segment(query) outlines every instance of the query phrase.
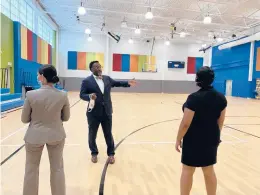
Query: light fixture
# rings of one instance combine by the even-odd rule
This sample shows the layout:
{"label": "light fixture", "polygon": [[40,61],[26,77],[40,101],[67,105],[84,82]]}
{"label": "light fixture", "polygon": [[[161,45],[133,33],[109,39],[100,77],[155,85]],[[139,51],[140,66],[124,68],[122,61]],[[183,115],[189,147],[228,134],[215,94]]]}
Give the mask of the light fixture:
{"label": "light fixture", "polygon": [[202,48],[206,48],[207,46],[208,45],[204,44],[203,43]]}
{"label": "light fixture", "polygon": [[149,20],[153,19],[153,14],[150,7],[149,9],[148,7],[148,10],[146,14],[145,13],[145,18]]}
{"label": "light fixture", "polygon": [[81,15],[85,15],[86,13],[86,11],[84,7],[83,8],[83,4],[81,1],[81,5],[78,9],[78,14]]}
{"label": "light fixture", "polygon": [[85,31],[86,34],[91,34],[91,30],[88,28],[86,28]]}
{"label": "light fixture", "polygon": [[140,27],[139,29],[139,25],[135,30],[136,35],[137,34],[140,34],[141,32]]}
{"label": "light fixture", "polygon": [[206,24],[210,24],[212,22],[212,18],[208,15],[204,17],[203,23]]}
{"label": "light fixture", "polygon": [[88,41],[91,42],[93,40],[91,36],[89,34]]}
{"label": "light fixture", "polygon": [[186,34],[185,32],[181,32],[180,35],[181,38],[183,38],[187,35]]}
{"label": "light fixture", "polygon": [[133,39],[131,38],[127,41],[131,44],[133,44]]}
{"label": "light fixture", "polygon": [[170,45],[170,41],[166,40],[168,41],[165,41],[165,45],[169,46]]}
{"label": "light fixture", "polygon": [[124,17],[123,21],[121,23],[121,27],[123,28],[127,28],[127,23],[125,17]]}
{"label": "light fixture", "polygon": [[217,40],[217,42],[222,42],[223,40],[223,38],[219,37],[215,40]]}
{"label": "light fixture", "polygon": [[125,20],[121,22],[121,27],[123,28],[127,28],[127,24]]}

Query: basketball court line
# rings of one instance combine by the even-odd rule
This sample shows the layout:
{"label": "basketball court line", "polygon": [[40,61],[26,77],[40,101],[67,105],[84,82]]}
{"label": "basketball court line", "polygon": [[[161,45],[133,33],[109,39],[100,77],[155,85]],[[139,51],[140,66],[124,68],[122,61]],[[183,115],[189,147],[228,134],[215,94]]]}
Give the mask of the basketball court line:
{"label": "basketball court line", "polygon": [[[21,150],[25,145],[24,143],[23,145],[22,145],[16,150],[5,159],[1,162],[0,166],[1,166],[6,162],[13,156]],[[80,99],[77,101],[72,105],[69,107],[72,108],[73,107],[81,101],[81,99]],[[14,132],[17,133],[17,132],[18,131]]]}
{"label": "basketball court line", "polygon": [[[180,119],[173,119],[171,120],[167,120],[150,124],[142,127],[134,131],[126,136],[119,142],[118,143],[115,147],[115,151],[127,138],[136,133],[148,127],[153,126],[158,124],[172,121],[177,120],[182,120]],[[106,173],[108,168],[109,163],[109,159],[107,157],[107,160],[104,166],[101,177],[99,188],[99,195],[104,195],[104,189]],[[247,141],[241,139],[235,136],[225,132],[222,132],[222,135],[227,135],[239,141],[233,142],[235,141],[223,141],[220,143],[226,143],[234,145],[235,143],[239,144],[243,143],[247,143]],[[236,130],[235,128],[231,128],[228,126],[224,125],[225,127]],[[167,143],[169,144],[168,141]],[[172,144],[174,143],[169,143]],[[254,136],[253,134],[252,136]]]}
{"label": "basketball court line", "polygon": [[19,132],[27,129],[29,125],[25,125],[24,127],[20,128],[7,136],[0,141],[0,143],[4,142],[5,140]]}
{"label": "basketball court line", "polygon": [[[142,141],[139,141],[135,142],[123,142],[122,145],[172,145],[176,143],[177,142],[154,142]],[[232,144],[247,143],[247,141],[224,141],[222,140],[221,144]],[[106,145],[106,143],[101,143],[101,145]]]}
{"label": "basketball court line", "polygon": [[246,134],[254,137],[260,139],[260,136],[254,135],[255,134],[248,133],[244,131],[240,130],[236,128],[231,127],[226,125],[223,126],[233,130],[238,131],[238,132]]}
{"label": "basketball court line", "polygon": [[[28,128],[29,124],[26,125],[18,129],[12,133],[8,135],[4,138],[1,140],[0,139],[0,143],[1,143],[10,137],[14,135],[20,131],[24,130]],[[70,108],[71,108],[75,105],[80,101],[80,99],[74,103]]]}
{"label": "basketball court line", "polygon": [[[5,145],[0,145],[2,147],[19,147],[22,145],[16,144],[3,144]],[[81,146],[81,144],[65,144],[65,146]]]}

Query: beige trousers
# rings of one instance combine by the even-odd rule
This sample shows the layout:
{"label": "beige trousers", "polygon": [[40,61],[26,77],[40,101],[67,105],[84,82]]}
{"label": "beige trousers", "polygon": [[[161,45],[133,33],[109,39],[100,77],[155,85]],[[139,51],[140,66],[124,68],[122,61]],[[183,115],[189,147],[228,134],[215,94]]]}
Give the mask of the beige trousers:
{"label": "beige trousers", "polygon": [[[58,142],[46,144],[49,156],[50,166],[50,173],[51,171],[50,177],[51,189],[52,195],[64,195],[66,194],[65,185],[65,177],[63,163],[63,150],[65,142],[65,140],[63,140]],[[39,167],[42,153],[44,146],[45,145],[38,145],[26,143],[25,145],[26,151],[26,161],[24,181],[23,195],[38,195],[39,181]]]}

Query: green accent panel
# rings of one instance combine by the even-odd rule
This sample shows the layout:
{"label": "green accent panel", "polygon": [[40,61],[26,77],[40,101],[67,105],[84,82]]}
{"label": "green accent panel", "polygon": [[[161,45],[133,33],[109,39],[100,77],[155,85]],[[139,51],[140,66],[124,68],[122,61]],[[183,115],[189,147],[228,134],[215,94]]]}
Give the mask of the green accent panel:
{"label": "green accent panel", "polygon": [[96,61],[96,53],[91,52],[87,52],[86,60],[87,58],[86,70],[89,70],[89,66],[90,62],[94,61],[95,59]]}
{"label": "green accent panel", "polygon": [[146,56],[144,55],[139,55],[138,58],[138,72],[142,72],[142,70],[146,61]]}
{"label": "green accent panel", "polygon": [[53,44],[52,48],[53,46],[52,51],[52,65],[56,66],[56,54],[57,50],[56,39],[56,31],[53,31]]}
{"label": "green accent panel", "polygon": [[[8,67],[8,63],[11,63],[12,67],[11,69],[10,67],[10,92],[13,93],[14,91],[14,69],[13,71],[14,63],[14,44],[13,25],[13,21],[3,14],[1,13],[1,56],[1,68],[5,68]],[[1,79],[1,75],[0,77]]]}

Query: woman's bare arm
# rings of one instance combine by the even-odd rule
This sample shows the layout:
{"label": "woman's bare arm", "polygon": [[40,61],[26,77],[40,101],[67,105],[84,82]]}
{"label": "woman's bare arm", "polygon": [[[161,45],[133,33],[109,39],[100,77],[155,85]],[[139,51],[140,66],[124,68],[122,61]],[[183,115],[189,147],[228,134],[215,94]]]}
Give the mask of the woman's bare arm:
{"label": "woman's bare arm", "polygon": [[221,114],[218,120],[218,123],[220,131],[222,131],[222,130],[224,123],[226,111],[226,109],[224,109],[221,113]]}

